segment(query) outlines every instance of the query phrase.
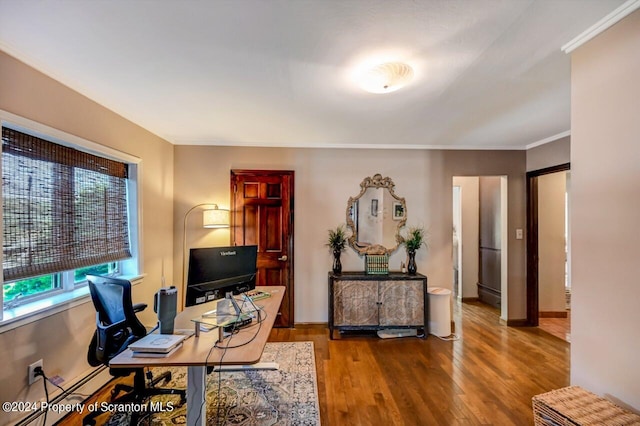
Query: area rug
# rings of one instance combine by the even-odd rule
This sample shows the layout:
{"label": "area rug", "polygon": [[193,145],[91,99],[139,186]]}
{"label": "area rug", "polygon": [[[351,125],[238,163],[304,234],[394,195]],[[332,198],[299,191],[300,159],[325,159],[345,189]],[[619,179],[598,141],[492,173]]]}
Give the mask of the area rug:
{"label": "area rug", "polygon": [[[313,342],[273,342],[266,345],[261,362],[278,362],[280,370],[262,370],[212,373],[207,376],[206,392],[207,396],[207,425],[254,425],[258,426],[277,425],[320,425],[316,372]],[[175,408],[170,411],[154,413],[144,420],[143,424],[153,426],[165,426],[186,424],[186,404],[176,408],[177,400],[176,396],[159,396],[152,399],[155,405],[161,404],[167,408],[172,403]],[[186,388],[186,379],[187,369],[182,367],[153,368],[154,375],[168,370],[172,372],[172,380],[168,383],[160,386],[172,388]],[[129,413],[120,413],[112,415],[105,425],[112,426],[123,426],[129,424]]]}

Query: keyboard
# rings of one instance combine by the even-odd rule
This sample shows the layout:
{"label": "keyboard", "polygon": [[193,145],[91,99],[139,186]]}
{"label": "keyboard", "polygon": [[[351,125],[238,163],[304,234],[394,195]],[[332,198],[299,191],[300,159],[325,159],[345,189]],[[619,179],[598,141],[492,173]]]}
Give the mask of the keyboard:
{"label": "keyboard", "polygon": [[272,295],[268,292],[257,290],[254,289],[244,293],[254,301],[263,299],[267,298],[271,296]]}

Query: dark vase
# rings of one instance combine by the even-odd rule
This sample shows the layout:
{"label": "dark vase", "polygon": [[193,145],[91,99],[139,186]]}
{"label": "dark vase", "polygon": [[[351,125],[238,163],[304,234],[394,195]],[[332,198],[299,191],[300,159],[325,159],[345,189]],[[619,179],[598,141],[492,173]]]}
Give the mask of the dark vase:
{"label": "dark vase", "polygon": [[342,267],[340,259],[341,252],[342,251],[338,249],[334,249],[333,252],[334,257],[333,266],[333,272],[336,273],[341,273]]}
{"label": "dark vase", "polygon": [[408,256],[407,273],[411,275],[415,275],[417,272],[417,267],[415,259],[415,250],[411,250],[407,251]]}

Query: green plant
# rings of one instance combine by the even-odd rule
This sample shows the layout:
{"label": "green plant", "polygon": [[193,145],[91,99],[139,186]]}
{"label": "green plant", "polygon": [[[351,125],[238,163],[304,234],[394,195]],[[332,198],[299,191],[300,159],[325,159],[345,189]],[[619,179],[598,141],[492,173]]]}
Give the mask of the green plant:
{"label": "green plant", "polygon": [[346,246],[347,241],[346,232],[343,225],[339,225],[335,230],[331,228],[328,232],[328,236],[329,235],[327,244],[331,249],[335,251],[335,250],[342,251]]}
{"label": "green plant", "polygon": [[421,246],[426,245],[426,234],[424,228],[420,227],[409,227],[406,235],[403,239],[403,243],[405,247],[408,252],[417,251]]}

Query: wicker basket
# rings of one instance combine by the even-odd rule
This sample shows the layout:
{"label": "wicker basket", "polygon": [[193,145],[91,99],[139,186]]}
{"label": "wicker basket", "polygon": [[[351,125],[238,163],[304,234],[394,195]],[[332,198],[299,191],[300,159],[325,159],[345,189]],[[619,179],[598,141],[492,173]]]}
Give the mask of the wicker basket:
{"label": "wicker basket", "polygon": [[571,386],[534,396],[532,399],[533,405],[534,424],[537,426],[578,425],[640,425],[640,416],[623,409],[609,401],[583,389],[578,386]]}

